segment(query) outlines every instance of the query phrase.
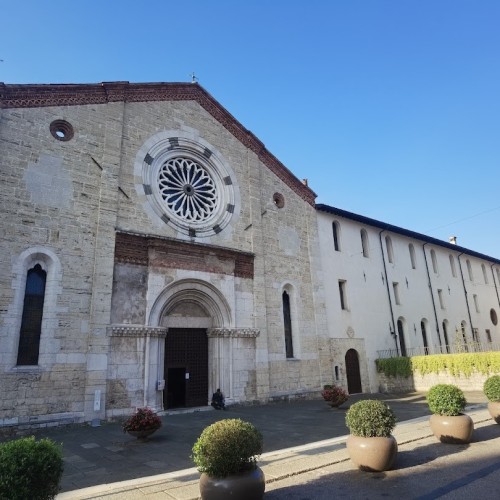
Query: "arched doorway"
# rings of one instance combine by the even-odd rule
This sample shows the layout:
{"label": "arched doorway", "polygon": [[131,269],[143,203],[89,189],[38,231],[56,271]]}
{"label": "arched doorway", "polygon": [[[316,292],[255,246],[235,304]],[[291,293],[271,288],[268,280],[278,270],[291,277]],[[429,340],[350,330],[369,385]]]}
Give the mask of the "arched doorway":
{"label": "arched doorway", "polygon": [[402,319],[398,319],[397,323],[397,327],[400,346],[401,356],[406,357],[407,355],[404,333],[403,321]]}
{"label": "arched doorway", "polygon": [[358,352],[354,349],[349,349],[346,353],[345,357],[346,371],[347,376],[348,390],[349,394],[361,393],[362,391],[361,378],[359,362],[359,357]]}
{"label": "arched doorway", "polygon": [[167,329],[163,356],[159,356],[158,361],[161,365],[162,377],[165,382],[163,392],[163,407],[167,409],[189,407],[204,406],[208,404],[211,392],[215,391],[215,385],[219,383],[222,376],[219,372],[224,372],[214,358],[213,339],[208,340],[207,329],[218,328],[230,325],[230,311],[226,301],[219,291],[209,284],[200,280],[190,279],[176,282],[168,286],[159,296],[151,311],[151,323],[158,323]]}

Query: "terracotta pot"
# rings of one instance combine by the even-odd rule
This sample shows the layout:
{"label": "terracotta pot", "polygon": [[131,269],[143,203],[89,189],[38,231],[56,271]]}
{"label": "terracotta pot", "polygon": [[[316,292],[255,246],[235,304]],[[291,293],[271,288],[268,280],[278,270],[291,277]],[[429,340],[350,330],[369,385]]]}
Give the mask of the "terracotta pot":
{"label": "terracotta pot", "polygon": [[158,429],[148,429],[146,430],[139,430],[135,431],[131,430],[127,431],[128,434],[137,438],[138,439],[143,440],[147,439],[147,437],[154,433]]}
{"label": "terracotta pot", "polygon": [[397,455],[398,448],[396,440],[393,436],[385,437],[362,437],[350,435],[347,440],[346,444],[350,457],[354,464],[362,470],[373,472],[379,472],[389,470],[392,466]]}
{"label": "terracotta pot", "polygon": [[223,500],[227,499],[236,500],[260,500],[264,497],[265,485],[265,477],[263,472],[259,467],[246,473],[235,475],[231,475],[224,478],[214,478],[203,473],[200,478],[199,486],[202,500]]}
{"label": "terracotta pot", "polygon": [[430,427],[435,436],[443,443],[460,444],[467,444],[471,441],[474,428],[473,421],[468,415],[462,414],[455,416],[434,415],[430,416]]}
{"label": "terracotta pot", "polygon": [[500,401],[495,401],[497,402],[489,402],[488,405],[488,409],[490,414],[497,424],[500,424]]}

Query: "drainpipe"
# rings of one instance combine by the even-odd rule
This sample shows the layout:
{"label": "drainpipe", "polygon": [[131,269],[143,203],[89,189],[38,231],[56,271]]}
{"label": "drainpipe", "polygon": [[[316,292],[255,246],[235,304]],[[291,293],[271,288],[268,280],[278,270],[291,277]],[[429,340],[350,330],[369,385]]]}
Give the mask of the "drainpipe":
{"label": "drainpipe", "polygon": [[493,280],[497,297],[497,300],[500,307],[500,298],[498,289],[496,281],[494,272],[493,271],[493,266],[496,264],[492,264],[490,267],[491,269]]}
{"label": "drainpipe", "polygon": [[392,302],[388,280],[387,270],[386,266],[385,257],[382,240],[382,234],[386,230],[379,231],[379,239],[382,256],[386,285],[389,302],[391,318],[392,326],[392,330],[396,347],[396,351],[399,357],[398,335],[396,332],[394,317]]}
{"label": "drainpipe", "polygon": [[470,323],[471,331],[471,337],[472,341],[474,341],[473,326],[472,321],[469,304],[468,299],[468,295],[463,274],[463,270],[461,264],[460,257],[465,252],[463,252],[458,255],[457,259],[459,263],[459,266],[461,274],[462,281],[467,308]]}
{"label": "drainpipe", "polygon": [[429,242],[423,243],[423,251],[426,268],[428,279],[428,284],[431,297],[434,314],[438,339],[439,344],[440,348],[440,352],[442,352],[442,344],[440,335],[439,324],[435,302],[432,287],[430,275],[427,258],[426,256],[425,247]]}

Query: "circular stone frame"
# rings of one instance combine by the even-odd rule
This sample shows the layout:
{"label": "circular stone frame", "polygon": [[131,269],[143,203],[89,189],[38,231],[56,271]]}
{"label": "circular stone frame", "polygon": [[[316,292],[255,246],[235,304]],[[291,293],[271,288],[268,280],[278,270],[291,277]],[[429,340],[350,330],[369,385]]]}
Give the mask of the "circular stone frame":
{"label": "circular stone frame", "polygon": [[277,192],[273,194],[273,202],[277,208],[281,209],[282,208],[285,206],[285,199],[283,195],[281,193]]}
{"label": "circular stone frame", "polygon": [[57,140],[65,142],[71,140],[74,136],[74,130],[72,125],[65,120],[59,119],[51,122],[49,127],[52,136]]}
{"label": "circular stone frame", "polygon": [[[234,172],[227,162],[215,148],[202,139],[179,130],[171,130],[157,134],[149,139],[141,148],[136,157],[135,168],[136,180],[136,190],[140,196],[145,198],[147,204],[162,221],[183,235],[192,238],[200,238],[213,236],[222,232],[239,213],[240,207],[239,191]],[[204,178],[200,182],[200,175]]]}

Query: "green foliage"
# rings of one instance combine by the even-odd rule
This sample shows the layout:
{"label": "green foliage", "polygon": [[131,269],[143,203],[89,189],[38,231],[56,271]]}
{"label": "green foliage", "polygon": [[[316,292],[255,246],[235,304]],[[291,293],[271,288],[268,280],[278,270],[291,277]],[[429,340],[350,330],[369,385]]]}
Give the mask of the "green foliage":
{"label": "green foliage", "polygon": [[337,407],[341,405],[348,400],[348,393],[344,389],[333,384],[327,384],[329,385],[324,385],[324,389],[321,393],[324,400],[328,402],[332,407]]}
{"label": "green foliage", "polygon": [[260,432],[251,423],[238,419],[223,419],[205,428],[194,445],[192,458],[199,471],[213,477],[220,478],[254,469],[259,455],[262,453],[263,443],[263,438]]}
{"label": "green foliage", "polygon": [[396,424],[396,418],[394,413],[391,408],[384,403],[378,400],[363,400],[352,405],[346,413],[346,424],[350,430],[351,434],[362,437],[389,437]]}
{"label": "green foliage", "polygon": [[439,384],[432,387],[427,394],[426,398],[431,412],[438,415],[455,416],[460,414],[466,406],[466,400],[463,391],[455,385],[449,384]]}
{"label": "green foliage", "polygon": [[492,402],[500,402],[500,375],[495,375],[488,378],[484,383],[483,390],[488,400]]}
{"label": "green foliage", "polygon": [[377,372],[382,373],[388,376],[393,377],[402,377],[406,378],[411,376],[412,372],[411,363],[410,358],[406,357],[397,357],[393,358],[376,359]]}
{"label": "green foliage", "polygon": [[32,436],[7,442],[0,444],[0,498],[12,500],[44,500],[53,499],[59,491],[59,485],[63,470],[63,462],[61,446],[48,439],[42,439],[38,441]]}
{"label": "green foliage", "polygon": [[410,358],[401,357],[382,359],[376,359],[377,371],[391,377],[397,376],[407,378],[417,371],[422,375],[433,373],[436,374],[446,372],[453,376],[463,376],[467,377],[476,372],[485,375],[500,373],[500,352],[484,352],[478,353],[439,354],[420,356],[414,356]]}

